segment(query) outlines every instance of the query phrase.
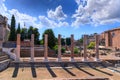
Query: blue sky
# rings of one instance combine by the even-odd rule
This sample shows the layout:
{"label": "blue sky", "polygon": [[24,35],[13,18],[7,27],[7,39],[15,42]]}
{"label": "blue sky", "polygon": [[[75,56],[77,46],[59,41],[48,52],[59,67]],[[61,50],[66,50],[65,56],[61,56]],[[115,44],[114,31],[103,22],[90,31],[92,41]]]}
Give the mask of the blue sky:
{"label": "blue sky", "polygon": [[50,28],[54,30],[52,31],[54,31],[56,38],[58,34],[60,34],[66,37],[70,37],[71,34],[74,34],[75,39],[77,39],[81,38],[81,35],[86,34],[100,33],[106,30],[107,30],[118,27],[120,26],[120,4],[119,6],[120,0],[0,0],[0,14],[1,14],[8,17],[8,23],[10,23],[11,15],[14,14],[16,18],[16,23],[20,22],[22,28],[23,26],[24,28],[24,21],[25,23],[27,28],[30,26],[36,27],[39,29],[41,36],[44,31],[44,30]]}

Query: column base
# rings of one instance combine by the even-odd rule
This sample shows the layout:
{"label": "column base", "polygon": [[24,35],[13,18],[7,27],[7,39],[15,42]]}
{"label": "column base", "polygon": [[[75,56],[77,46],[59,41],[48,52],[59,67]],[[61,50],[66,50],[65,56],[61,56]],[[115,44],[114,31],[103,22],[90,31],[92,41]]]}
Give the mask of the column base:
{"label": "column base", "polygon": [[94,61],[102,61],[100,59],[96,58],[95,57]]}
{"label": "column base", "polygon": [[20,59],[17,59],[14,61],[19,62],[20,62]]}
{"label": "column base", "polygon": [[35,60],[34,59],[30,59],[30,62],[34,62]]}
{"label": "column base", "polygon": [[50,61],[46,58],[42,61],[46,62]]}
{"label": "column base", "polygon": [[75,62],[74,58],[72,58],[68,61]]}
{"label": "column base", "polygon": [[86,59],[82,59],[83,62],[87,62],[89,60]]}
{"label": "column base", "polygon": [[62,62],[62,59],[60,58],[57,59],[58,62]]}

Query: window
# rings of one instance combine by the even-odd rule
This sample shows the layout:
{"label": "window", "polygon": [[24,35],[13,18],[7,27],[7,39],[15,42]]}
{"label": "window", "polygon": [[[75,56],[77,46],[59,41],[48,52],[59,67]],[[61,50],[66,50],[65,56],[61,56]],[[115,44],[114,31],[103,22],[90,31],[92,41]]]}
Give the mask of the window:
{"label": "window", "polygon": [[116,36],[115,35],[114,31],[112,34],[112,37]]}

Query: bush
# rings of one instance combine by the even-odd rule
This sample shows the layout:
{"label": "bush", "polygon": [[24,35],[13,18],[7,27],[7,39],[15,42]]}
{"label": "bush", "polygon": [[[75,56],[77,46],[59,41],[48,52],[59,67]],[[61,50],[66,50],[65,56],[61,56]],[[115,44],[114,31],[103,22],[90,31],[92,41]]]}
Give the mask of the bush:
{"label": "bush", "polygon": [[[53,49],[56,51],[56,55],[58,52],[58,45],[55,45]],[[63,46],[61,49],[61,53],[65,53],[65,48]]]}
{"label": "bush", "polygon": [[77,54],[79,53],[79,49],[75,47],[74,49],[74,53]]}
{"label": "bush", "polygon": [[43,45],[44,44],[42,39],[41,41],[40,39],[40,45]]}
{"label": "bush", "polygon": [[95,47],[95,42],[90,42],[90,44],[86,47],[89,49],[94,49]]}
{"label": "bush", "polygon": [[58,45],[55,45],[53,49],[54,49],[57,55],[58,52]]}
{"label": "bush", "polygon": [[63,46],[61,49],[61,53],[65,53],[65,48]]}

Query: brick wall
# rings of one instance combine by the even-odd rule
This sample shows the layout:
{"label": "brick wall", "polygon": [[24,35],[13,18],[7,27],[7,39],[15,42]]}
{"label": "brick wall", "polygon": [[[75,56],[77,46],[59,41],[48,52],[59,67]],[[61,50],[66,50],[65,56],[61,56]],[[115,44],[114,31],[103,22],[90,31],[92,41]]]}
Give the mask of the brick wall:
{"label": "brick wall", "polygon": [[112,30],[104,32],[104,36],[105,34],[104,38],[105,36],[105,45],[106,47],[119,48],[120,50],[120,29],[114,29],[116,30]]}

